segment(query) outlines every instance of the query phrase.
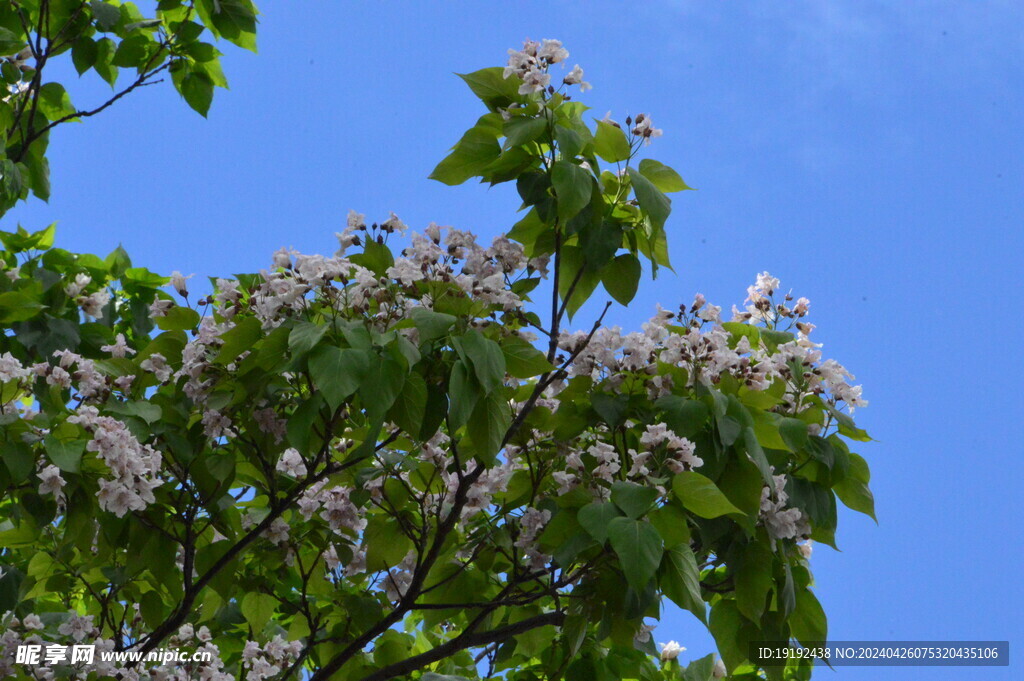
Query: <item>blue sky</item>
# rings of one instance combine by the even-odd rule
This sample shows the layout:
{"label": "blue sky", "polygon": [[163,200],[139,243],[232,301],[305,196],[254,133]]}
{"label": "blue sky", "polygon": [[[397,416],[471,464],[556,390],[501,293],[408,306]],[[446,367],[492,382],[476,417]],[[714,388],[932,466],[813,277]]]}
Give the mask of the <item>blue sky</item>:
{"label": "blue sky", "polygon": [[[659,302],[671,308],[699,291],[724,308],[741,301],[756,272],[766,269],[811,301],[818,342],[857,375],[871,404],[857,416],[878,441],[857,448],[871,463],[880,525],[849,512],[840,515],[839,553],[818,545],[812,562],[835,640],[1021,640],[1021,485],[1024,473],[1017,346],[1024,331],[1019,310],[1024,204],[1024,5],[1013,2],[801,2],[291,3],[269,0],[261,6],[260,55],[225,47],[230,91],[218,91],[208,121],[190,112],[167,84],[144,89],[93,120],[55,132],[51,152],[53,199],[21,207],[4,219],[36,229],[58,219],[60,246],[105,254],[122,241],[136,262],[157,270],[213,275],[260,269],[280,245],[308,252],[330,252],[349,208],[383,219],[391,209],[418,230],[432,220],[491,236],[513,225],[518,201],[510,186],[445,188],[425,176],[481,111],[454,73],[498,64],[525,37],[562,39],[595,88],[582,98],[598,118],[648,112],[665,134],[649,150],[699,189],[678,197],[668,228],[674,269],[645,284],[630,309],[613,308],[609,321],[635,330]],[[902,679],[1011,679],[1011,669],[839,668],[839,681]],[[690,615],[667,612],[654,636],[679,641],[696,656],[711,650],[710,639]],[[106,86],[87,77],[70,89],[79,107],[103,100]],[[587,307],[574,324],[590,327]]]}

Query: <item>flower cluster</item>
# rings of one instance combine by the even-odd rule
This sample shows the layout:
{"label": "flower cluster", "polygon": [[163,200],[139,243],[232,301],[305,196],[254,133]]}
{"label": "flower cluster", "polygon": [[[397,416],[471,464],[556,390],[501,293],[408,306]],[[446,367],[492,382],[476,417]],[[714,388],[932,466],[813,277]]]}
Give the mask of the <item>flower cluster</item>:
{"label": "flower cluster", "polygon": [[[505,78],[515,77],[523,81],[518,91],[522,96],[550,88],[551,77],[548,66],[568,60],[569,53],[562,45],[561,41],[550,39],[544,39],[540,43],[529,40],[524,41],[523,49],[518,50],[508,49],[509,59],[503,73]],[[582,92],[590,89],[591,85],[583,79],[583,69],[576,64],[569,74],[564,77],[563,83],[569,85],[580,85]]]}
{"label": "flower cluster", "polygon": [[785,490],[787,480],[785,475],[775,475],[773,479],[775,490],[774,495],[767,485],[762,490],[760,510],[760,520],[773,539],[807,539],[811,533],[811,528],[807,518],[802,510],[785,506],[789,498]]}
{"label": "flower cluster", "polygon": [[[569,369],[569,376],[588,376],[614,389],[636,374],[643,378],[655,398],[671,391],[673,378],[656,374],[656,366],[667,364],[687,370],[687,384],[716,385],[728,374],[751,390],[766,390],[776,381],[785,383],[785,398],[778,410],[798,413],[808,406],[808,396],[817,395],[846,404],[851,410],[868,405],[862,397],[862,388],[848,383],[854,376],[834,359],[822,359],[821,345],[809,342],[807,335],[814,326],[805,323],[798,336],[773,345],[755,333],[744,333],[736,340],[736,328],[728,328],[720,322],[720,307],[709,305],[699,293],[693,304],[675,314],[659,308],[654,317],[643,325],[643,331],[623,335],[619,327],[601,328],[591,337],[587,332],[561,333],[559,348],[574,358]],[[761,306],[778,287],[778,280],[764,272],[748,292]],[[775,331],[764,314],[743,313],[738,321],[752,324],[760,321],[767,330]],[[810,302],[802,297],[792,309],[784,308],[787,315],[806,316]],[[768,312],[779,308],[767,307]]]}
{"label": "flower cluster", "polygon": [[263,681],[279,674],[288,668],[300,655],[303,645],[300,640],[287,641],[278,634],[272,639],[262,646],[256,641],[247,641],[242,652],[243,667],[247,670],[245,677],[246,681]]}
{"label": "flower cluster", "polygon": [[159,476],[161,469],[161,453],[149,445],[142,445],[122,422],[108,416],[101,416],[94,406],[83,406],[67,419],[69,423],[78,424],[93,436],[86,446],[88,451],[96,452],[114,475],[114,480],[100,479],[98,496],[100,507],[121,517],[130,511],[140,511],[156,501],[152,491],[164,483]]}

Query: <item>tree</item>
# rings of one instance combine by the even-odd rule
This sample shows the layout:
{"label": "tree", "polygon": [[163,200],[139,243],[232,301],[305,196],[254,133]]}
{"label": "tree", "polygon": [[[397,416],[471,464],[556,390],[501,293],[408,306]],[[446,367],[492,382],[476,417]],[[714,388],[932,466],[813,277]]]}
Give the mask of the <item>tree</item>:
{"label": "tree", "polygon": [[[660,309],[640,333],[602,327],[603,313],[583,331],[568,333],[565,325],[600,285],[616,302],[630,304],[646,261],[667,268],[666,225],[673,193],[689,189],[673,169],[643,155],[656,130],[649,116],[585,123],[586,107],[572,99],[572,86],[588,87],[579,68],[554,76],[568,54],[557,40],[513,50],[508,65],[460,76],[487,109],[430,176],[442,182],[516,183],[525,216],[487,248],[466,232],[429,226],[397,246],[407,228],[396,215],[373,225],[353,211],[332,257],[279,250],[261,273],[212,279],[208,296],[177,272],[170,279],[135,266],[121,248],[104,258],[56,249],[53,229],[2,234],[5,277],[0,277],[0,361],[1,401],[0,612],[7,611],[2,645],[99,640],[101,650],[149,653],[169,646],[208,651],[213,662],[95,661],[102,677],[201,678],[460,679],[507,673],[512,679],[612,679],[809,678],[806,662],[762,669],[750,659],[750,641],[824,641],[826,617],[811,587],[810,539],[833,545],[837,501],[874,516],[867,464],[846,442],[870,440],[848,414],[865,403],[847,371],[809,340],[808,301],[781,294],[778,280],[763,272],[729,322],[701,296],[675,313]],[[655,647],[649,620],[658,618],[666,598],[707,624],[721,653],[681,666],[675,641]],[[7,656],[1,664],[10,677],[31,672]]]}
{"label": "tree", "polygon": [[[154,84],[167,72],[177,90],[193,109],[205,116],[211,104],[215,87],[228,87],[219,59],[221,53],[210,43],[202,40],[206,33],[255,51],[256,10],[250,0],[161,0],[145,15],[134,3],[105,0],[10,0],[0,3],[0,55],[8,55],[0,61],[0,76],[8,94],[0,100],[0,135],[3,141],[0,162],[0,216],[30,193],[46,201],[50,195],[49,166],[46,156],[50,131],[56,126],[94,116],[139,88]],[[114,93],[106,101],[83,108],[76,107],[61,82],[44,82],[45,67],[60,56],[68,54],[79,76],[91,70],[110,85]],[[135,73],[118,87],[120,69],[133,69]]]}

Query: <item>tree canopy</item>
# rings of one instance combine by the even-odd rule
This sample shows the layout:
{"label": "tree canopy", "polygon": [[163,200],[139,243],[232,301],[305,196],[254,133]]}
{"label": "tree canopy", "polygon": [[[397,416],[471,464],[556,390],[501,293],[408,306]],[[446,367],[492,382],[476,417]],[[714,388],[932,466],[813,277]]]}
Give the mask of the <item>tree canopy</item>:
{"label": "tree canopy", "polygon": [[[649,116],[598,120],[574,97],[589,86],[559,41],[547,40],[510,51],[508,64],[461,75],[484,111],[430,175],[442,183],[512,183],[523,201],[520,220],[486,246],[469,232],[431,224],[415,234],[394,213],[375,223],[352,211],[331,256],[279,250],[256,272],[199,281],[137,267],[121,247],[102,257],[57,248],[53,229],[1,233],[4,275],[0,279],[0,551],[3,674],[30,679],[35,669],[12,661],[17,645],[97,642],[96,664],[50,666],[56,678],[351,679],[615,679],[810,678],[806,660],[762,668],[751,660],[751,641],[825,641],[826,617],[812,586],[810,541],[834,545],[838,503],[874,516],[867,463],[849,445],[870,440],[850,414],[866,404],[850,373],[812,342],[808,300],[789,295],[769,273],[760,273],[729,321],[700,295],[675,310],[661,309],[636,333],[603,326],[603,314],[568,332],[570,321],[599,290],[622,305],[631,304],[644,271],[670,267],[667,244],[672,197],[690,189],[676,171],[646,155],[660,133]],[[709,626],[720,653],[683,664],[676,641],[656,646],[650,631],[670,601]],[[170,648],[207,650],[212,663],[99,660],[99,653]],[[108,3],[93,2],[85,31],[95,30]],[[213,15],[204,24],[235,40]],[[178,3],[161,3],[162,27]],[[141,29],[122,26],[122,44]]]}

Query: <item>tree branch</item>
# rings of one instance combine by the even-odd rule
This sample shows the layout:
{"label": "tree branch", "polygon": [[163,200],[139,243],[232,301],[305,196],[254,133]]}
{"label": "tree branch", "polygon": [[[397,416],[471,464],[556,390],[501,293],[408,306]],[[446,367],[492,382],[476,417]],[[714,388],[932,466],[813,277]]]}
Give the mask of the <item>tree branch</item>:
{"label": "tree branch", "polygon": [[459,651],[491,644],[542,626],[552,625],[559,626],[564,620],[564,612],[549,612],[492,630],[481,632],[464,632],[455,638],[429,651],[383,668],[362,678],[361,681],[384,681],[404,675],[447,657]]}

